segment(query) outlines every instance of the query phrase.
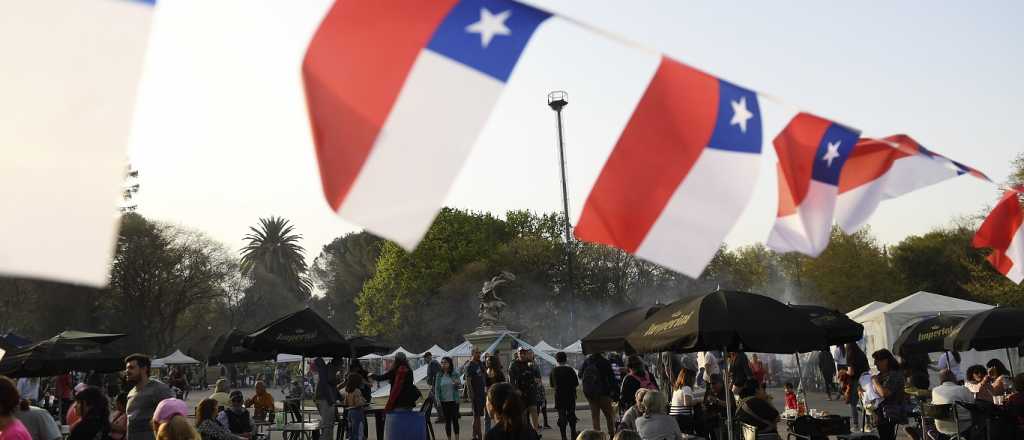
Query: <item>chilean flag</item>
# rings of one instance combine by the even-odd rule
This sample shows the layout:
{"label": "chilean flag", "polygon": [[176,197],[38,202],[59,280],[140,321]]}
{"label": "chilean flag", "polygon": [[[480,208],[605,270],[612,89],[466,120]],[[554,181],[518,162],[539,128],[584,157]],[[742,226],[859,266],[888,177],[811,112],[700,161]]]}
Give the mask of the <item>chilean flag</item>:
{"label": "chilean flag", "polygon": [[989,181],[988,177],[979,171],[927,149],[906,135],[895,135],[880,139],[865,138],[860,140],[850,154],[839,181],[839,195],[836,213],[836,221],[845,232],[852,233],[864,226],[881,201],[897,197],[930,185],[965,174]]}
{"label": "chilean flag", "polygon": [[767,246],[781,252],[795,251],[811,256],[818,256],[827,246],[830,238],[840,176],[848,156],[859,138],[859,132],[822,118],[806,113],[799,113],[773,141],[778,157],[779,207],[777,220],[767,240]]}
{"label": "chilean flag", "polygon": [[427,231],[535,30],[551,15],[523,4],[504,0],[452,0],[342,1],[334,3],[313,37],[303,63],[303,76],[324,192],[330,206],[342,216],[411,250]]}
{"label": "chilean flag", "polygon": [[997,271],[1001,273],[1016,283],[1020,283],[1024,278],[1024,215],[1018,198],[1019,192],[1024,191],[1021,187],[1006,191],[1000,201],[985,220],[973,238],[972,245],[978,248],[990,247],[993,251],[987,258]]}
{"label": "chilean flag", "polygon": [[574,233],[580,239],[608,244],[693,277],[698,277],[749,201],[758,174],[762,141],[762,124],[757,95],[751,91],[719,79],[667,58],[663,57],[589,193]]}

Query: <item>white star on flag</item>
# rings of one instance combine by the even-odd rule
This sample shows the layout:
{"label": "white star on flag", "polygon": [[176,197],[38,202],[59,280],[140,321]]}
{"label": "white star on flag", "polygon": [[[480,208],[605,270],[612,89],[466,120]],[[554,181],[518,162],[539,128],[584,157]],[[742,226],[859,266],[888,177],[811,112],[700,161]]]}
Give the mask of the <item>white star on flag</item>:
{"label": "white star on flag", "polygon": [[482,48],[487,48],[489,44],[496,34],[505,36],[510,35],[511,31],[504,23],[510,17],[511,10],[506,10],[495,15],[486,8],[481,8],[480,15],[480,20],[466,27],[466,32],[480,34]]}
{"label": "white star on flag", "polygon": [[828,162],[828,167],[831,167],[833,160],[840,156],[838,150],[841,144],[841,140],[838,140],[834,142],[829,142],[827,145],[827,150],[826,154],[821,159]]}
{"label": "white star on flag", "polygon": [[755,116],[747,109],[746,104],[745,97],[741,97],[739,101],[731,101],[731,105],[734,113],[729,125],[739,125],[742,132],[745,133],[747,125],[747,121]]}

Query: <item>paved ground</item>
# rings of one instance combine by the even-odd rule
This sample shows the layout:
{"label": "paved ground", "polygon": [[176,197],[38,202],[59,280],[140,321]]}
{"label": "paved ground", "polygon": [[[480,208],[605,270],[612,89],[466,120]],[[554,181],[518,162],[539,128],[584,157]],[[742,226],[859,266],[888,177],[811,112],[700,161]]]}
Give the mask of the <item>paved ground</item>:
{"label": "paved ground", "polygon": [[[849,416],[849,407],[840,401],[828,401],[824,393],[810,392],[808,396],[808,408],[823,410],[831,414]],[[587,403],[580,397],[577,413],[579,419],[578,428],[582,430],[592,428],[591,417],[589,409],[585,409]],[[472,418],[468,416],[469,408],[467,404],[463,404],[461,409],[464,415],[460,420],[461,430],[460,439],[465,440],[471,439]],[[557,431],[556,420],[556,414],[552,406],[548,412],[549,423],[554,429],[542,431],[543,439],[559,440],[560,436]],[[211,394],[212,390],[193,391],[187,399],[193,409],[199,401]],[[773,402],[780,412],[784,405],[783,393],[781,388],[772,388],[768,390],[773,397]],[[434,431],[438,439],[445,439],[444,426],[439,424],[434,424]],[[271,393],[280,408],[283,395],[278,389],[272,389]],[[368,440],[382,440],[376,438],[371,421],[370,436]],[[252,388],[246,388],[242,390],[247,398],[253,393]],[[316,409],[311,401],[307,401],[305,405],[310,410]],[[273,433],[271,440],[283,440],[278,433]],[[785,425],[780,423],[779,432],[785,434]],[[901,433],[900,439],[910,439],[906,435]],[[740,433],[736,433],[736,439],[742,438]]]}

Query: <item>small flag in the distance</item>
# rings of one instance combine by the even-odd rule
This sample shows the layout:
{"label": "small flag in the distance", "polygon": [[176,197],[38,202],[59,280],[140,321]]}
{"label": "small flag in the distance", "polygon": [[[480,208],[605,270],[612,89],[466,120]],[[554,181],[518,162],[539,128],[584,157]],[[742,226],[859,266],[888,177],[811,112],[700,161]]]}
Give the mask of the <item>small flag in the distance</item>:
{"label": "small flag in the distance", "polygon": [[972,245],[978,248],[991,247],[992,252],[987,259],[997,271],[1016,283],[1020,283],[1024,278],[1024,215],[1018,197],[1019,193],[1024,191],[1024,187],[1019,187],[1005,192],[1002,198],[982,224],[973,239]]}
{"label": "small flag in the distance", "polygon": [[780,252],[796,251],[811,256],[817,256],[827,247],[831,233],[840,176],[847,158],[857,141],[859,132],[822,118],[806,113],[799,113],[774,140],[779,162],[778,167],[779,202],[778,217],[767,241],[768,246]]}

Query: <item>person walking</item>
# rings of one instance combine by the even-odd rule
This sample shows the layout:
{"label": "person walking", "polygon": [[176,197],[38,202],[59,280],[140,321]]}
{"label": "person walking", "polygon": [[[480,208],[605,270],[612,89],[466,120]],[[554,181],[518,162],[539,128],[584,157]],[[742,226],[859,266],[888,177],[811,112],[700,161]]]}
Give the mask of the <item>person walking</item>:
{"label": "person walking", "polygon": [[60,414],[62,423],[67,425],[67,413],[70,409],[73,403],[73,380],[70,373],[65,373],[56,377],[54,386],[55,388],[55,393],[60,402]]}
{"label": "person walking", "polygon": [[314,360],[317,372],[318,379],[314,395],[320,419],[319,428],[322,439],[334,439],[334,428],[336,411],[334,406],[338,399],[336,368],[335,363],[336,361],[332,359],[331,364],[327,364],[321,356]]}
{"label": "person walking", "polygon": [[436,400],[440,409],[441,416],[445,423],[445,431],[448,439],[452,440],[452,434],[454,431],[454,439],[459,440],[460,429],[459,420],[459,387],[461,385],[453,365],[453,360],[449,357],[443,357],[440,363],[441,368],[435,379],[433,386]]}
{"label": "person walking", "polygon": [[826,350],[818,351],[818,368],[821,375],[828,400],[832,401],[832,394],[838,391],[835,387],[835,376],[836,378],[835,362],[830,351]]}
{"label": "person walking", "polygon": [[341,393],[341,401],[342,405],[345,409],[346,418],[348,422],[348,427],[347,435],[350,440],[363,440],[365,437],[363,427],[365,424],[365,409],[368,404],[368,400],[364,398],[362,391],[362,387],[364,383],[362,375],[357,372],[351,372],[347,377],[344,387]]}
{"label": "person walking", "polygon": [[718,359],[712,351],[702,351],[697,354],[698,371],[697,376],[698,386],[702,386],[706,387],[710,381],[711,375],[721,375]]}
{"label": "person walking", "polygon": [[848,394],[844,396],[850,407],[851,417],[851,426],[855,433],[861,427],[861,419],[858,405],[862,400],[859,390],[862,376],[867,374],[870,379],[870,367],[866,355],[856,343],[846,343],[845,350],[847,366],[847,376],[850,383],[848,389]]}
{"label": "person walking", "polygon": [[465,363],[462,369],[466,385],[466,393],[470,400],[473,419],[473,440],[480,440],[483,434],[481,427],[481,419],[484,415],[486,399],[485,370],[484,364],[481,360],[481,353],[479,348],[473,347],[471,351],[471,359]]}
{"label": "person walking", "polygon": [[151,358],[142,354],[132,354],[125,358],[126,367],[125,372],[126,382],[133,386],[128,395],[128,402],[127,407],[128,421],[127,440],[155,440],[155,435],[151,422],[152,417],[159,403],[163,400],[173,397],[173,393],[167,385],[155,379],[150,379]]}
{"label": "person walking", "polygon": [[[502,365],[500,359],[496,354],[489,353],[485,359],[485,375],[484,382],[485,388],[489,391],[491,387],[499,383],[508,382]],[[485,432],[491,431],[491,412],[485,408],[484,415]]]}
{"label": "person walking", "polygon": [[541,430],[537,404],[539,401],[537,384],[540,379],[539,371],[530,362],[531,358],[529,349],[521,346],[518,350],[516,360],[512,362],[509,368],[509,381],[520,393],[526,406],[526,413],[532,423],[532,427],[539,433]]}
{"label": "person walking", "polygon": [[[427,384],[431,387],[427,398],[430,399],[435,400],[435,392],[434,385],[438,374],[439,374],[441,367],[438,361],[434,359],[431,352],[428,351],[423,354],[423,361],[426,366],[427,364]],[[438,416],[435,423],[444,423],[442,412],[438,408]],[[429,420],[433,411],[431,407],[426,416]]]}
{"label": "person walking", "polygon": [[[579,384],[576,373],[572,368],[567,365],[567,355],[563,352],[557,352],[555,358],[558,364],[551,372],[549,376],[549,384],[554,390],[555,408],[557,412],[557,423],[562,440],[571,439],[577,437],[577,418],[575,412],[576,394]],[[566,430],[569,426],[568,438]]]}
{"label": "person walking", "polygon": [[614,432],[614,419],[612,402],[618,398],[618,389],[611,363],[600,353],[592,353],[585,359],[579,371],[579,377],[583,393],[588,402],[591,413],[593,429],[601,430],[600,416],[603,412],[605,417],[607,430],[606,432],[610,434]]}

